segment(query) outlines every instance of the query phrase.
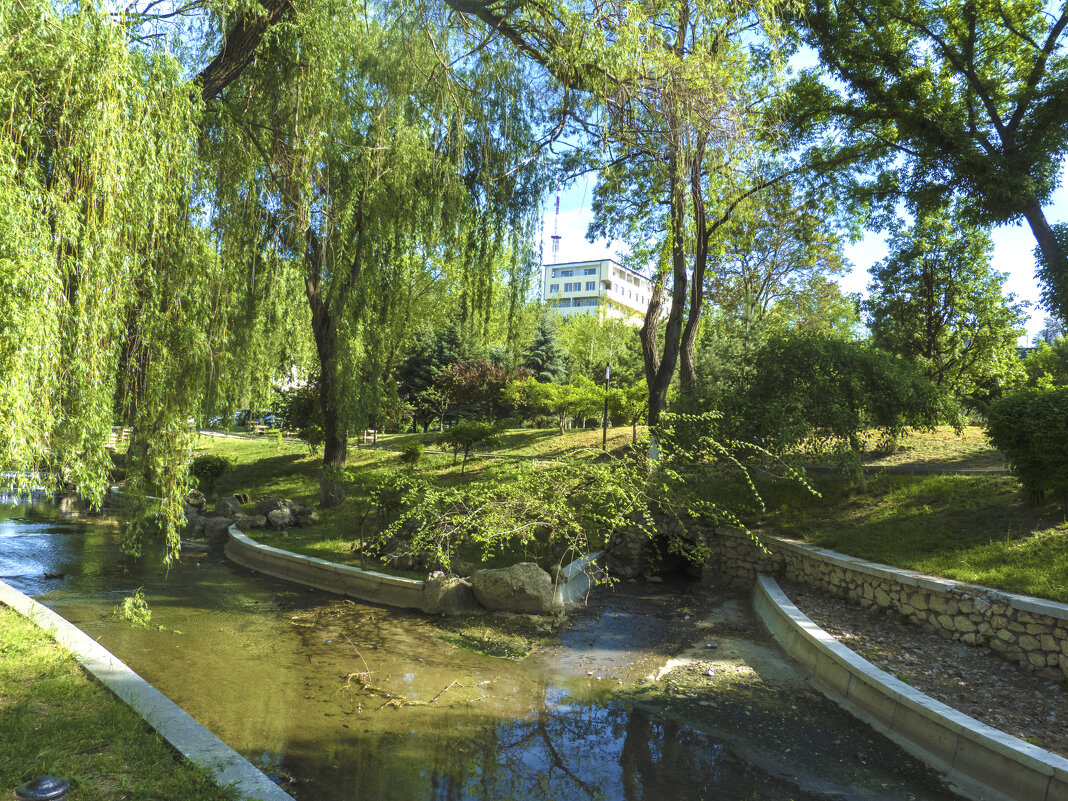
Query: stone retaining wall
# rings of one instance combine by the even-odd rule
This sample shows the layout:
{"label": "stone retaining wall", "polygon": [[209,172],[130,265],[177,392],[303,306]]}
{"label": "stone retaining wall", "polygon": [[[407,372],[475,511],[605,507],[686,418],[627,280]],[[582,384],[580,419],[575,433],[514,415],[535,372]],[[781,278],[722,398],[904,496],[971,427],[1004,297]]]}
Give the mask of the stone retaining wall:
{"label": "stone retaining wall", "polygon": [[758,614],[783,649],[807,667],[818,689],[852,714],[865,721],[905,749],[943,774],[955,788],[973,801],[1064,801],[1068,796],[1068,760],[995,729],[921,693],[879,669],[845,647],[798,610],[773,579],[761,575],[754,586],[753,599]]}
{"label": "stone retaining wall", "polygon": [[766,551],[741,531],[720,529],[709,537],[712,550],[710,564],[739,584],[751,585],[761,573],[810,586],[861,605],[892,610],[940,635],[970,645],[988,647],[1026,668],[1054,679],[1068,679],[1068,605],[939,578],[870,562],[787,539],[761,536]]}

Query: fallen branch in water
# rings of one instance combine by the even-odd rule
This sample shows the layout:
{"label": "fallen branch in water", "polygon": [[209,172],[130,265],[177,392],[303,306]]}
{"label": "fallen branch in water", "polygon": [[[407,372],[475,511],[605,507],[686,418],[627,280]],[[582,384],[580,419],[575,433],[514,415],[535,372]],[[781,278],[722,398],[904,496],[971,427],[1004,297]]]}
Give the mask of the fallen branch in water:
{"label": "fallen branch in water", "polygon": [[[407,707],[438,706],[438,699],[453,687],[472,688],[478,685],[462,685],[458,680],[454,680],[444,687],[430,700],[414,700],[402,695],[395,693],[388,689],[372,683],[370,679],[371,671],[348,673],[345,684],[336,691],[339,693],[352,689],[355,684],[364,691],[386,699],[386,701],[379,709],[389,706],[394,708]],[[488,696],[484,693],[480,698],[467,699],[467,703],[483,700]]]}

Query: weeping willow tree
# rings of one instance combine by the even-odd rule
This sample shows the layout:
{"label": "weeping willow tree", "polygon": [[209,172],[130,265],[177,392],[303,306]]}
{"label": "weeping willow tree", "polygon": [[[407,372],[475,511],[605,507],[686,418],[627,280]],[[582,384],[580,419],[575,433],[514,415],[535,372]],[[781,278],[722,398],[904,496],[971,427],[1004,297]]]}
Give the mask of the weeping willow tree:
{"label": "weeping willow tree", "polygon": [[[507,248],[520,254],[540,192],[529,142],[533,108],[512,68],[494,66],[494,47],[476,47],[445,11],[407,24],[403,8],[262,0],[224,13],[210,4],[185,6],[202,14],[197,24],[157,37],[148,14],[121,18],[87,2],[64,11],[43,0],[0,0],[0,465],[17,485],[36,481],[71,488],[98,504],[107,490],[112,462],[107,449],[113,425],[131,426],[135,432],[125,466],[128,496],[162,496],[162,522],[172,554],[177,553],[182,500],[188,485],[189,421],[255,396],[286,367],[303,364],[321,374],[327,466],[344,466],[348,434],[390,390],[388,378],[410,321],[460,287],[471,315],[493,303],[481,279]],[[198,74],[170,54],[217,46],[218,52]],[[127,550],[140,551],[139,529],[132,527]],[[327,479],[323,498],[339,498]]]}
{"label": "weeping willow tree", "polygon": [[[439,20],[429,14],[412,23],[408,8],[364,4],[359,6],[315,0],[294,5],[295,14],[274,28],[261,53],[226,90],[205,137],[218,170],[213,204],[218,211],[222,259],[247,264],[267,252],[277,291],[286,293],[290,314],[304,315],[314,346],[324,432],[321,503],[332,506],[344,498],[331,472],[346,465],[349,432],[362,425],[390,388],[386,386],[417,303],[440,296],[426,287],[454,287],[464,294],[460,312],[472,315],[490,304],[491,266],[505,244],[521,249],[500,230],[531,214],[541,190],[531,177],[538,159],[521,162],[516,153],[528,153],[533,104],[521,99],[525,86],[503,67],[496,73],[484,69],[487,47],[465,56],[466,37],[447,14]],[[512,226],[517,238],[532,229]],[[506,106],[513,118],[496,113]]]}
{"label": "weeping willow tree", "polygon": [[172,544],[186,484],[187,418],[200,402],[208,343],[202,323],[221,268],[193,202],[197,195],[199,110],[175,59],[162,49],[129,48],[125,29],[90,2],[62,14],[42,0],[0,0],[0,382],[0,462],[16,484],[32,481],[71,487],[96,504],[107,490],[111,462],[107,448],[113,424],[131,425],[137,434],[126,464],[131,491],[163,496],[163,514]]}

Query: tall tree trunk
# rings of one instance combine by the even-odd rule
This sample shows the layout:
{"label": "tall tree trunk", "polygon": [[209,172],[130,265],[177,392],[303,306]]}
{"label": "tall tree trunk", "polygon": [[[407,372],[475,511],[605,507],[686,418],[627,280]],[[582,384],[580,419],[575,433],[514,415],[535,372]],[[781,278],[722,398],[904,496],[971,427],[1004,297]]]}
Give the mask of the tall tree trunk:
{"label": "tall tree trunk", "polygon": [[260,9],[252,8],[237,15],[236,22],[227,33],[217,55],[195,78],[194,83],[200,87],[201,96],[204,102],[212,101],[233,81],[252,60],[259,45],[265,35],[292,7],[290,0],[259,0]]}
{"label": "tall tree trunk", "polygon": [[690,189],[695,237],[694,267],[690,288],[690,304],[685,328],[682,334],[680,358],[680,390],[682,395],[692,397],[696,391],[696,373],[694,353],[697,332],[703,308],[704,288],[704,277],[707,267],[709,232],[701,182],[701,174],[705,144],[704,135],[699,142],[690,164]]}
{"label": "tall tree trunk", "polygon": [[1046,219],[1038,200],[1033,197],[1027,200],[1022,209],[1022,213],[1028,223],[1039,246],[1040,252],[1051,269],[1061,272],[1068,272],[1068,256],[1061,248],[1051,227]]}
{"label": "tall tree trunk", "polygon": [[332,471],[346,468],[347,459],[348,429],[339,408],[340,390],[338,386],[337,353],[336,331],[329,314],[325,314],[326,322],[321,326],[313,318],[314,334],[321,367],[320,400],[323,417],[324,448],[323,453],[323,469],[320,482],[320,504],[327,508],[339,505],[345,498],[344,490],[333,478]]}
{"label": "tall tree trunk", "polygon": [[[651,300],[641,332],[641,338],[649,396],[647,419],[650,428],[657,425],[661,414],[666,408],[667,392],[678,362],[681,340],[683,316],[686,307],[688,276],[685,248],[685,190],[679,170],[678,155],[682,148],[674,147],[669,160],[670,182],[671,252],[673,285],[671,307],[666,323],[663,353],[659,352],[657,337],[662,304],[665,277],[662,272],[656,277]],[[673,118],[670,122],[677,143],[678,123]]]}
{"label": "tall tree trunk", "polygon": [[345,468],[347,461],[348,430],[340,406],[341,393],[338,372],[337,323],[328,300],[322,296],[322,282],[324,249],[315,233],[309,228],[305,235],[306,292],[311,312],[312,329],[320,365],[320,404],[323,417],[323,469],[320,482],[320,504],[327,508],[339,505],[345,498],[344,489],[332,479],[332,471]]}

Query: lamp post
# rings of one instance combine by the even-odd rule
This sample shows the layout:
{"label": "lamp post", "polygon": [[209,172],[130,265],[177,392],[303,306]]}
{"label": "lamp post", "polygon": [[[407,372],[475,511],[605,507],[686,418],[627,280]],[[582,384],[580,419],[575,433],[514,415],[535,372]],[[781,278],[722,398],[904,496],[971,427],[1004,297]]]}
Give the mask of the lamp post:
{"label": "lamp post", "polygon": [[603,420],[602,443],[602,451],[606,453],[608,413],[608,394],[610,386],[610,362],[607,362],[605,372],[605,395]]}

